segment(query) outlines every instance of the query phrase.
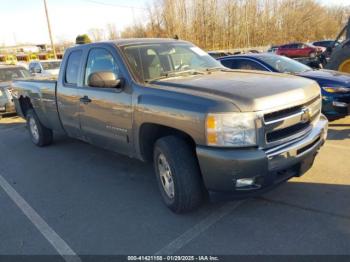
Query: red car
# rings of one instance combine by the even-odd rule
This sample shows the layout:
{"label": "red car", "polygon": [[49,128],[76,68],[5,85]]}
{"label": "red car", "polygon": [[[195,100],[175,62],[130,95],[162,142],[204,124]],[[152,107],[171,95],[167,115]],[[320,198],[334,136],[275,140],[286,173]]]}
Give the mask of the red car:
{"label": "red car", "polygon": [[313,58],[317,55],[325,51],[325,48],[321,47],[314,46],[310,44],[300,43],[290,43],[292,44],[283,45],[278,48],[276,52],[276,54],[285,56],[293,58],[300,57],[309,57]]}

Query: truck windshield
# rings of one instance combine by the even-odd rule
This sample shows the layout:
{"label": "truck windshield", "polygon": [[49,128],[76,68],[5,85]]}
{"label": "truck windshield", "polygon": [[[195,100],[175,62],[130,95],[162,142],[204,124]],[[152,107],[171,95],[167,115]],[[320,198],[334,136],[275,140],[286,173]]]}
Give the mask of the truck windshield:
{"label": "truck windshield", "polygon": [[30,74],[26,69],[17,67],[19,68],[0,68],[0,82],[8,82],[18,78],[30,77]]}
{"label": "truck windshield", "polygon": [[60,61],[51,61],[49,62],[41,62],[42,64],[42,66],[44,70],[48,70],[59,69],[60,65]]}
{"label": "truck windshield", "polygon": [[161,44],[146,44],[128,45],[121,48],[127,59],[130,68],[138,79],[144,82],[150,82],[150,81],[179,75],[190,74],[198,74],[217,69],[224,69],[224,67],[217,61],[210,56],[204,51],[197,47],[186,43],[163,43]]}
{"label": "truck windshield", "polygon": [[313,69],[303,64],[292,59],[288,58],[284,56],[271,55],[265,56],[266,55],[262,56],[257,57],[272,67],[279,72],[284,73],[290,73],[294,74],[298,73],[312,70]]}

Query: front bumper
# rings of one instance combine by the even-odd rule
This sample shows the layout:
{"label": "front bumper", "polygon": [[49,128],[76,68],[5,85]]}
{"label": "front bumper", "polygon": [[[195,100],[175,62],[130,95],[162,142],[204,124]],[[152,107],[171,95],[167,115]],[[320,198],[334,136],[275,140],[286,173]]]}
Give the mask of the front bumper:
{"label": "front bumper", "polygon": [[[243,149],[228,149],[197,146],[196,151],[204,182],[208,190],[213,191],[258,191],[274,185],[286,180],[294,176],[299,176],[306,172],[312,165],[317,152],[324,143],[327,136],[328,121],[322,114],[320,120],[314,124],[312,131],[309,134],[298,141],[280,146],[267,150],[255,148]],[[241,188],[236,187],[237,180],[243,178],[254,178],[254,185]]]}

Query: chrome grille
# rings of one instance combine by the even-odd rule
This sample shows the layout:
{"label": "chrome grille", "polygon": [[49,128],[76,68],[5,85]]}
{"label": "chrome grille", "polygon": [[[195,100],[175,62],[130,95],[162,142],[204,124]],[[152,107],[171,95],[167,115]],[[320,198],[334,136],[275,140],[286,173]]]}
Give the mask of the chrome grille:
{"label": "chrome grille", "polygon": [[263,119],[263,124],[265,143],[264,147],[268,148],[288,142],[305,136],[311,131],[313,122],[320,116],[321,110],[321,97],[317,96],[306,103],[288,108],[277,111],[264,114]]}

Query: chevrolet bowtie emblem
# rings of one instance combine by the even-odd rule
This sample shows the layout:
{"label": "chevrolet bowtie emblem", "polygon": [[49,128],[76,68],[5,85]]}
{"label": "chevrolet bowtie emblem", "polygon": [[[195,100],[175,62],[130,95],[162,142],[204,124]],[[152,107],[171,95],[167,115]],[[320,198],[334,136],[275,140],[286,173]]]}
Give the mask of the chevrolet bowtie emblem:
{"label": "chevrolet bowtie emblem", "polygon": [[311,119],[310,109],[308,108],[304,108],[302,109],[301,122],[304,123],[309,122]]}

